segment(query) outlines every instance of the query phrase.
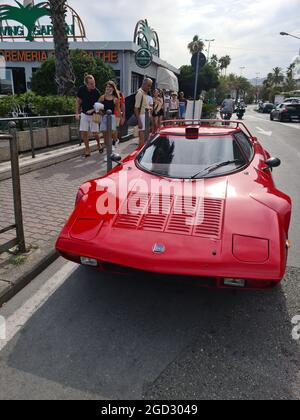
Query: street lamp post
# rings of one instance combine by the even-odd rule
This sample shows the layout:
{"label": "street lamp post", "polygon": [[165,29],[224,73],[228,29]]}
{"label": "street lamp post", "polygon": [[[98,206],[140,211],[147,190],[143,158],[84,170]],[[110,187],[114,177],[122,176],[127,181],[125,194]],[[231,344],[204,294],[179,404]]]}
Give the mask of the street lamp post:
{"label": "street lamp post", "polygon": [[256,72],[256,102],[258,102],[259,93],[258,88],[258,80],[260,75],[259,71],[257,74]]}
{"label": "street lamp post", "polygon": [[195,83],[194,94],[193,111],[193,119],[195,119],[195,115],[196,101],[198,85],[198,79],[200,63],[200,51],[198,51],[197,54],[197,62],[196,66]]}
{"label": "street lamp post", "polygon": [[210,56],[210,51],[211,43],[215,41],[215,39],[207,39],[204,41],[209,43],[208,48],[207,62],[209,62]]}
{"label": "street lamp post", "polygon": [[284,32],[280,32],[280,35],[285,36],[289,36],[297,39],[300,40],[300,37],[294,35]]}

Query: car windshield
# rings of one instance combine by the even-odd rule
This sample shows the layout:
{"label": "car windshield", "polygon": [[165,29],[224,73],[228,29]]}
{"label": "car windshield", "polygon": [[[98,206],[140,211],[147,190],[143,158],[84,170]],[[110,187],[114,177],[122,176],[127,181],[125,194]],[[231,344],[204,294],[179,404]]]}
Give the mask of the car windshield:
{"label": "car windshield", "polygon": [[[198,177],[209,177],[226,174],[234,171],[238,168],[244,166],[247,162],[235,137],[230,135],[218,136],[200,137],[196,139],[190,139],[180,136],[159,136],[153,139],[151,143],[141,151],[137,158],[137,163],[140,168],[152,173],[163,176],[180,179]],[[216,165],[216,167],[211,168],[209,167]]]}

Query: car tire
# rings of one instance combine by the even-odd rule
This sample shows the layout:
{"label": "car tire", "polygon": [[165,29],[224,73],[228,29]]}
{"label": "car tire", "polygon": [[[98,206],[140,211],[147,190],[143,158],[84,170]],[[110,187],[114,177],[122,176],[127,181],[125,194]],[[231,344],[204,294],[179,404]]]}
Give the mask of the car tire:
{"label": "car tire", "polygon": [[274,121],[274,119],[272,114],[270,114],[270,120],[273,121]]}

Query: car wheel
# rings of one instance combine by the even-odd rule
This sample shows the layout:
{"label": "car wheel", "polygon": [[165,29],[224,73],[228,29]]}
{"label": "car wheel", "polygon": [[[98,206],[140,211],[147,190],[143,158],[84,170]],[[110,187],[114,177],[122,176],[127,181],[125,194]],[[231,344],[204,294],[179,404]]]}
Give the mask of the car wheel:
{"label": "car wheel", "polygon": [[270,120],[273,121],[274,121],[274,119],[272,114],[270,114]]}

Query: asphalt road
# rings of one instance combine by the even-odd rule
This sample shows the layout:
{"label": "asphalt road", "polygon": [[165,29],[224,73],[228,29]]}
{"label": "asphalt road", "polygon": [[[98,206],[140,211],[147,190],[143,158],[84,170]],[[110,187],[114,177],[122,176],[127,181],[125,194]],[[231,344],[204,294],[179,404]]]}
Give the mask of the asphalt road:
{"label": "asphalt road", "polygon": [[300,216],[299,218],[300,205],[300,123],[296,122],[290,123],[271,122],[268,114],[262,114],[255,112],[253,107],[248,108],[245,121],[262,143],[272,156],[279,157],[282,161],[281,167],[275,169],[273,173],[277,187],[284,192],[291,196],[293,201],[293,211],[292,222],[290,232],[290,238],[292,242],[292,247],[289,258],[289,265],[300,268]]}
{"label": "asphalt road", "polygon": [[0,341],[0,399],[205,399],[300,399],[300,342],[292,338],[292,318],[300,314],[299,223],[296,218],[299,207],[300,175],[298,161],[300,154],[300,124],[283,125],[269,122],[267,117],[248,110],[246,120],[255,133],[272,131],[272,135],[262,134],[258,136],[272,155],[280,157],[284,163],[274,173],[278,187],[291,194],[294,200],[294,215],[291,233],[293,244],[286,278],[278,289],[268,293],[210,290],[199,288],[195,282],[150,277],[145,278],[104,275],[59,259],[0,310],[0,315],[7,319],[7,339]]}

